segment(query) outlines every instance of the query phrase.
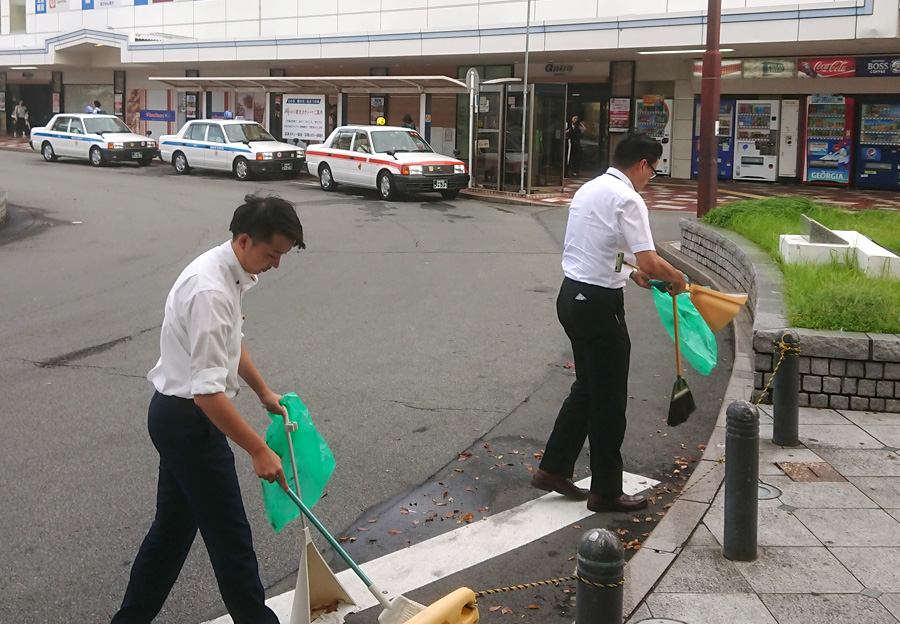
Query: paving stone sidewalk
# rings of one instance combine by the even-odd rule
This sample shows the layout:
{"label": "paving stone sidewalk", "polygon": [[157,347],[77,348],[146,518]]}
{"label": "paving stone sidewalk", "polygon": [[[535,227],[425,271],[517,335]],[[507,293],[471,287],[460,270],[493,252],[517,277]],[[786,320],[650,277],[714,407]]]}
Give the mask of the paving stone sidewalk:
{"label": "paving stone sidewalk", "polygon": [[[900,415],[827,409],[800,408],[800,447],[783,447],[772,444],[772,406],[760,406],[759,481],[780,491],[778,498],[759,500],[758,527],[758,558],[752,562],[731,562],[722,556],[724,524],[724,486],[719,489],[708,511],[680,553],[626,624],[676,622],[688,624],[811,624],[839,622],[850,624],[898,624],[900,618]],[[815,466],[816,472],[831,480],[816,480],[815,474],[800,475],[796,481],[775,464],[783,462],[823,462],[835,470],[829,477],[827,467]]]}

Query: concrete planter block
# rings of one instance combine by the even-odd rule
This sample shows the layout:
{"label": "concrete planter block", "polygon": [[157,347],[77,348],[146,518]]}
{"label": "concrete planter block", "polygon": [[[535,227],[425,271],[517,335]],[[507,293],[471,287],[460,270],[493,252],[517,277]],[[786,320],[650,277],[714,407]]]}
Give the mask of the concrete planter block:
{"label": "concrete planter block", "polygon": [[846,364],[846,377],[856,377],[861,378],[865,376],[865,371],[864,362],[858,361],[848,361]]}
{"label": "concrete planter block", "polygon": [[809,393],[798,393],[798,406],[805,407],[809,406]]}
{"label": "concrete planter block", "polygon": [[809,399],[809,407],[818,408],[824,408],[828,407],[828,395],[822,394],[810,394]]}
{"label": "concrete planter block", "polygon": [[900,400],[896,399],[890,399],[885,401],[885,411],[892,413],[900,413]]}
{"label": "concrete planter block", "polygon": [[822,391],[829,394],[837,394],[841,392],[841,378],[837,377],[832,377],[823,377],[822,382]]}
{"label": "concrete planter block", "polygon": [[810,374],[810,358],[801,356],[798,363],[799,365],[799,370],[800,374]]}
{"label": "concrete planter block", "polygon": [[[822,378],[817,376],[809,375],[802,375],[802,382],[801,386],[802,390],[813,393],[822,392]],[[873,396],[874,394],[874,386],[873,388]]]}
{"label": "concrete planter block", "polygon": [[865,362],[865,378],[868,379],[879,380],[884,378],[884,364],[880,362]]}
{"label": "concrete planter block", "polygon": [[877,381],[876,384],[876,396],[883,398],[894,398],[894,382],[890,381]]}
{"label": "concrete planter block", "polygon": [[900,362],[891,362],[885,364],[884,375],[884,379],[895,380],[900,380]]}
{"label": "concrete planter block", "polygon": [[868,409],[869,403],[868,399],[863,397],[855,396],[850,398],[850,409],[857,411],[864,411]]}
{"label": "concrete planter block", "polygon": [[885,405],[886,401],[882,398],[871,398],[869,401],[869,411],[880,412],[885,411]]}
{"label": "concrete planter block", "polygon": [[810,373],[816,375],[828,375],[830,369],[829,360],[825,358],[813,357],[810,363]]}
{"label": "concrete planter block", "polygon": [[866,397],[874,397],[876,394],[876,383],[874,380],[862,379],[858,381],[857,392],[859,396]]}
{"label": "concrete planter block", "polygon": [[829,373],[834,376],[843,377],[846,373],[846,361],[839,359],[832,359],[830,363]]}
{"label": "concrete planter block", "polygon": [[849,397],[840,395],[832,395],[829,399],[829,407],[836,409],[849,409],[849,404],[850,400]]}
{"label": "concrete planter block", "polygon": [[805,329],[796,329],[800,335],[801,349],[804,354],[815,357],[836,358],[851,360],[868,360],[869,354],[869,338],[867,334],[855,332],[825,331],[817,331]]}
{"label": "concrete planter block", "polygon": [[877,362],[900,362],[900,336],[891,334],[876,334],[868,334],[872,342],[872,359]]}
{"label": "concrete planter block", "polygon": [[841,393],[848,395],[853,395],[857,393],[857,384],[858,382],[856,378],[848,377],[844,377],[842,380],[842,384]]}
{"label": "concrete planter block", "polygon": [[771,372],[773,365],[772,355],[765,353],[756,353],[754,360],[754,370],[766,372]]}

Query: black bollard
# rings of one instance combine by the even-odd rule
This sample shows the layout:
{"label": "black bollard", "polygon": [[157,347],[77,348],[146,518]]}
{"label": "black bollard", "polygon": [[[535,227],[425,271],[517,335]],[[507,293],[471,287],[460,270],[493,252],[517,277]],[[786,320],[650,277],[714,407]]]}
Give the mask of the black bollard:
{"label": "black bollard", "polygon": [[772,443],[782,446],[799,446],[799,399],[800,385],[799,362],[799,335],[793,330],[785,329],[781,335],[781,340],[786,348],[783,359],[772,381],[773,431]]}
{"label": "black bollard", "polygon": [[757,557],[759,445],[759,419],[757,407],[746,401],[736,400],[729,405],[726,412],[725,493],[723,554],[725,558],[738,561],[754,561]]}
{"label": "black bollard", "polygon": [[577,551],[577,568],[576,573],[579,579],[576,594],[576,617],[575,624],[623,624],[624,572],[624,550],[619,537],[607,529],[592,529],[584,534],[579,543]]}

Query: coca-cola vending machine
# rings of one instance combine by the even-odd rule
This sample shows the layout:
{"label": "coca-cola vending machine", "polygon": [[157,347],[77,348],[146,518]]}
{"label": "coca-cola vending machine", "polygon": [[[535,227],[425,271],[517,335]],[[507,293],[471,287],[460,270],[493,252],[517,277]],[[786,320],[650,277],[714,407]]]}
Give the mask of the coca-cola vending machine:
{"label": "coca-cola vending machine", "polygon": [[806,132],[803,183],[824,184],[848,186],[850,182],[850,164],[853,151],[852,139],[854,112],[854,100],[845,96],[814,94],[807,99]]}

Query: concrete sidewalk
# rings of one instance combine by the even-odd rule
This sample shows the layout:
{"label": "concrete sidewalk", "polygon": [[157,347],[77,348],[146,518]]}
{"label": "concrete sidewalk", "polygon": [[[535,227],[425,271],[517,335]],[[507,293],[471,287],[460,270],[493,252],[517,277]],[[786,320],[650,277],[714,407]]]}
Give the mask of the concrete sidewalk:
{"label": "concrete sidewalk", "polygon": [[[836,622],[875,624],[900,622],[900,419],[898,415],[811,408],[800,408],[800,447],[787,448],[772,444],[772,412],[770,406],[760,406],[759,482],[777,489],[778,497],[759,501],[757,561],[733,563],[722,556],[724,521],[724,486],[717,492],[707,513],[657,584],[627,623],[634,624],[651,619],[655,624],[671,621],[692,624],[802,624]],[[777,465],[783,462],[817,462],[815,472],[804,471],[792,478]]]}

